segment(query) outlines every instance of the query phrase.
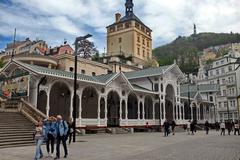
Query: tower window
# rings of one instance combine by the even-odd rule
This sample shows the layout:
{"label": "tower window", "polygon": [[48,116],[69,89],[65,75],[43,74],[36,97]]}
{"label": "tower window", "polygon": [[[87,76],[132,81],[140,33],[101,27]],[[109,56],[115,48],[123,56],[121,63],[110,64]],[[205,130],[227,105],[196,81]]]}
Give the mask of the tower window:
{"label": "tower window", "polygon": [[139,37],[138,35],[137,40],[140,44],[140,36]]}
{"label": "tower window", "polygon": [[139,24],[137,23],[135,23],[135,26],[138,30],[139,28]]}
{"label": "tower window", "polygon": [[137,54],[140,55],[140,48],[137,48]]}
{"label": "tower window", "polygon": [[143,50],[143,57],[145,57],[145,50]]}
{"label": "tower window", "polygon": [[75,68],[71,67],[69,69],[70,72],[73,72],[73,69]]}
{"label": "tower window", "polygon": [[147,41],[147,47],[151,46],[149,45],[149,41]]}
{"label": "tower window", "polygon": [[122,41],[122,38],[119,38],[119,43],[123,42]]}
{"label": "tower window", "polygon": [[92,72],[92,76],[96,76],[96,73],[94,72]]}
{"label": "tower window", "polygon": [[125,28],[128,28],[132,25],[130,24],[132,23],[128,22],[126,23],[125,24]]}
{"label": "tower window", "polygon": [[117,30],[119,30],[123,29],[123,24],[119,24],[118,26],[117,24]]}
{"label": "tower window", "polygon": [[85,74],[85,70],[81,70],[81,73],[84,74]]}
{"label": "tower window", "polygon": [[110,27],[110,32],[114,32],[115,30],[115,25],[114,27]]}
{"label": "tower window", "polygon": [[143,45],[145,45],[145,39],[143,37],[142,43],[143,41]]}

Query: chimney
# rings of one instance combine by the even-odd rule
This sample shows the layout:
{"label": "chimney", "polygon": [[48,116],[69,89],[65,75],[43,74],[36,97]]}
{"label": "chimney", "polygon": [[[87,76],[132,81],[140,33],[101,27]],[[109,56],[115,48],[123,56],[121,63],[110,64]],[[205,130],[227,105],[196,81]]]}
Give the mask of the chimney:
{"label": "chimney", "polygon": [[121,18],[121,14],[120,13],[116,13],[115,16],[116,23],[118,23],[119,22]]}

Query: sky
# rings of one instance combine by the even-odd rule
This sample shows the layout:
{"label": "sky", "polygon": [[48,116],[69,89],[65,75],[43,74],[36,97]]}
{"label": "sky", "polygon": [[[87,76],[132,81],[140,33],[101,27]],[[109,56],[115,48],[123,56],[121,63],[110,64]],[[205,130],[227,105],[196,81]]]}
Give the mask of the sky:
{"label": "sky", "polygon": [[[0,0],[0,50],[4,49],[8,43],[13,41],[14,28],[17,28],[17,35],[16,40],[23,40],[28,37],[32,40],[41,39],[45,40],[52,47],[63,44],[64,40],[67,40],[69,44],[73,44],[76,37],[92,33],[93,37],[89,39],[94,42],[99,51],[103,52],[106,45],[106,26],[115,22],[115,13],[121,13],[123,17],[125,13],[125,0]],[[153,47],[155,47],[169,43],[179,36],[190,36],[193,32],[193,23],[197,24],[197,33],[202,32],[231,33],[240,33],[240,0],[133,0],[134,4],[134,13],[149,27],[153,30]]]}

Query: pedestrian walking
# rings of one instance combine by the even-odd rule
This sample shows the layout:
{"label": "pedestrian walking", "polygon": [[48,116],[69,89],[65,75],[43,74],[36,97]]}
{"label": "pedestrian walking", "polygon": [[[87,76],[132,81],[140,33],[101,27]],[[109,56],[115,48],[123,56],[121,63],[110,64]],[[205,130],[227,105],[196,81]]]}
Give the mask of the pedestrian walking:
{"label": "pedestrian walking", "polygon": [[43,157],[43,153],[41,147],[41,146],[43,143],[46,135],[45,134],[45,126],[44,128],[43,123],[40,119],[36,125],[34,136],[35,141],[36,145],[36,150],[34,160],[38,160],[42,158]]}
{"label": "pedestrian walking", "polygon": [[209,128],[210,126],[208,121],[205,122],[205,128],[207,136],[209,132]]}
{"label": "pedestrian walking", "polygon": [[221,135],[224,135],[225,137],[225,123],[223,122],[222,121],[220,125],[221,131]]}
{"label": "pedestrian walking", "polygon": [[72,140],[73,132],[73,122],[71,117],[70,117],[67,123],[69,128],[68,129],[68,133],[67,137],[69,138],[69,146]]}
{"label": "pedestrian walking", "polygon": [[68,126],[66,121],[62,120],[62,116],[60,115],[58,115],[57,118],[56,127],[57,135],[56,140],[57,144],[56,149],[56,155],[55,159],[59,159],[60,157],[60,143],[62,142],[64,149],[64,158],[67,158],[68,154],[67,145],[66,146],[67,136],[68,130]]}
{"label": "pedestrian walking", "polygon": [[235,123],[234,124],[233,120],[231,124],[232,130],[234,133],[234,129]]}
{"label": "pedestrian walking", "polygon": [[237,132],[239,136],[240,135],[239,128],[240,130],[239,126],[239,122],[237,120],[234,125],[234,135],[238,135],[236,134]]}
{"label": "pedestrian walking", "polygon": [[174,120],[173,120],[171,125],[172,129],[173,135],[175,135],[175,128],[176,124]]}
{"label": "pedestrian walking", "polygon": [[219,122],[216,121],[215,123],[215,127],[216,131],[219,131],[220,125],[219,127]]}
{"label": "pedestrian walking", "polygon": [[226,127],[228,131],[228,135],[231,135],[232,128],[232,124],[229,120],[226,124]]}
{"label": "pedestrian walking", "polygon": [[196,130],[194,121],[192,121],[190,125],[191,134],[194,135],[194,132],[197,132],[194,130]]}
{"label": "pedestrian walking", "polygon": [[168,121],[166,119],[163,125],[164,127],[164,135],[165,137],[168,136],[169,132],[169,126],[170,126]]}
{"label": "pedestrian walking", "polygon": [[[46,146],[47,152],[49,157],[53,157],[54,149],[55,139],[57,135],[56,130],[56,118],[52,116],[50,117],[45,121],[46,131],[47,138],[46,141]],[[50,145],[51,147],[51,153],[50,150]]]}
{"label": "pedestrian walking", "polygon": [[191,122],[190,124],[191,121],[190,120],[186,122],[186,126],[188,134],[189,136],[190,134],[190,130]]}

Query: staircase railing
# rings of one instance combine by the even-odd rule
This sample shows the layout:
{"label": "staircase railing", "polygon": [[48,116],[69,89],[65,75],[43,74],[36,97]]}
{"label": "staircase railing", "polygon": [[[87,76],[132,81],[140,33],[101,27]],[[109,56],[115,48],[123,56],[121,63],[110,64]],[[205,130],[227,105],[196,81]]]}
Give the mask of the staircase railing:
{"label": "staircase railing", "polygon": [[38,120],[42,119],[42,120],[47,118],[47,116],[41,112],[36,108],[31,105],[30,103],[23,99],[21,99],[19,109],[19,111],[23,114],[31,121],[36,124]]}

